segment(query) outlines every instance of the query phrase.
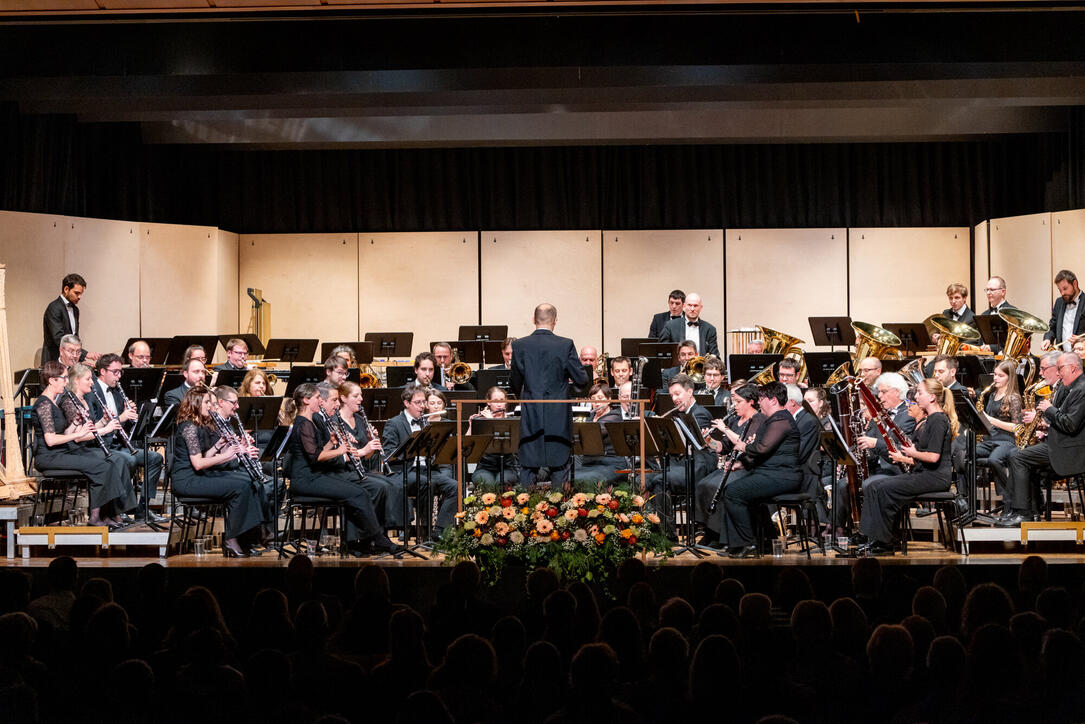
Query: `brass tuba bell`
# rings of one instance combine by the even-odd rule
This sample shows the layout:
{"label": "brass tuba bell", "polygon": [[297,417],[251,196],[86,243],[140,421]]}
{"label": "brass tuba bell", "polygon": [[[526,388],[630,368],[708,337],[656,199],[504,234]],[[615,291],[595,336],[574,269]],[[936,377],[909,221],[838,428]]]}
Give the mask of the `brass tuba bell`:
{"label": "brass tuba bell", "polygon": [[776,378],[774,372],[774,365],[770,364],[754,376],[747,380],[747,384],[763,385],[771,382],[775,382]]}
{"label": "brass tuba bell", "polygon": [[470,365],[459,360],[457,350],[453,355],[447,375],[455,384],[465,384],[469,382],[472,375],[472,371]]}
{"label": "brass tuba bell", "polygon": [[974,344],[982,339],[979,331],[970,325],[955,321],[943,315],[935,315],[925,320],[925,325],[931,330],[940,335],[937,345],[936,355],[955,356],[963,343]]}
{"label": "brass tuba bell", "polygon": [[682,367],[681,372],[690,377],[695,384],[702,384],[704,380],[704,369],[706,356],[695,356],[686,362]]}
{"label": "brass tuba bell", "polygon": [[364,389],[370,389],[380,387],[381,383],[377,374],[369,364],[362,364],[359,369],[359,386]]}
{"label": "brass tuba bell", "polygon": [[1020,365],[1022,359],[1028,370],[1024,382],[1024,387],[1028,388],[1036,377],[1036,365],[1030,353],[1032,334],[1047,332],[1049,328],[1048,324],[1040,319],[1021,310],[1015,309],[1007,309],[998,312],[999,317],[1005,321],[1008,327],[1007,335],[1003,348],[1004,358],[1016,360]]}
{"label": "brass tuba bell", "polygon": [[[786,358],[790,358],[800,362],[800,369],[797,376],[797,381],[801,382],[806,377],[807,367],[803,351],[798,345],[803,344],[804,340],[780,332],[762,325],[755,325],[760,331],[765,343],[764,354],[782,354]],[[763,370],[757,377],[765,374]]]}
{"label": "brass tuba bell", "polygon": [[903,356],[898,348],[901,344],[901,340],[896,335],[880,326],[864,322],[852,322],[851,324],[856,336],[855,350],[851,354],[852,361],[841,365],[832,373],[826,382],[826,387],[830,387],[838,383],[847,377],[852,376],[857,369],[857,365],[864,359],[871,357],[879,359],[899,359]]}

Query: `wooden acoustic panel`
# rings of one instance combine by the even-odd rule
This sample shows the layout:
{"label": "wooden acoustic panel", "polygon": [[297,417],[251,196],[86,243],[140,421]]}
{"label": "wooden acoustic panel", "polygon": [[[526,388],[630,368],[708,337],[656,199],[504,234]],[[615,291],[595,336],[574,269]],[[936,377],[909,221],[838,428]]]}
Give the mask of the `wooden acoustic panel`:
{"label": "wooden acoustic panel", "polygon": [[[1051,229],[1052,238],[1051,251],[1051,259],[1052,303],[1057,292],[1053,285],[1054,274],[1063,269],[1067,269],[1073,272],[1079,277],[1079,284],[1085,284],[1080,279],[1085,277],[1085,221],[1085,209],[1053,213]],[[1038,315],[1047,319],[1047,315]]]}
{"label": "wooden acoustic panel", "polygon": [[726,239],[727,314],[726,329],[719,329],[722,338],[730,329],[762,325],[804,340],[803,349],[813,351],[820,349],[813,344],[808,320],[810,316],[845,315],[847,310],[846,279],[846,231],[842,228],[816,229],[728,229]]}
{"label": "wooden acoustic panel", "polygon": [[975,290],[976,304],[980,305],[980,312],[985,308],[981,304],[986,301],[984,290],[987,280],[992,274],[990,270],[988,242],[987,238],[989,225],[986,220],[977,225],[973,230],[974,246],[974,268],[975,274],[970,288]]}
{"label": "wooden acoustic panel", "polygon": [[213,258],[218,285],[217,294],[216,325],[218,329],[226,333],[237,331],[246,332],[249,319],[248,306],[243,318],[240,314],[237,291],[239,276],[239,234],[216,229],[214,253]]}
{"label": "wooden acoustic panel", "polygon": [[66,217],[40,214],[0,211],[0,262],[6,264],[6,299],[8,332],[11,362],[14,370],[38,366],[43,337],[42,322],[45,307],[61,293],[61,282],[66,273],[64,247],[66,235],[65,228]]}
{"label": "wooden acoustic panel", "polygon": [[[990,220],[990,268],[992,274],[1005,277],[1007,285],[1007,301],[1016,306],[1044,320],[1049,320],[1054,297],[1052,258],[1052,225],[1050,212],[1016,217],[1003,218]],[[1032,350],[1037,352],[1042,335],[1034,335]]]}
{"label": "wooden acoustic panel", "polygon": [[[603,323],[605,351],[613,355],[620,354],[620,339],[627,337],[646,337],[654,314],[667,310],[668,294],[675,289],[699,293],[704,301],[703,318],[719,327],[723,319],[723,231],[713,230],[627,231],[604,231],[603,236]],[[589,342],[597,346],[597,340]]]}

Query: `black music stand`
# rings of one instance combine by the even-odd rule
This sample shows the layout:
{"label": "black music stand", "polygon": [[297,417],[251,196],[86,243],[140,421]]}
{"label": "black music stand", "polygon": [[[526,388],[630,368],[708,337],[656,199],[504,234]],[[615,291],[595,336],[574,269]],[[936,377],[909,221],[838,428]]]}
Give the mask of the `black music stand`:
{"label": "black music stand", "polygon": [[[842,557],[855,557],[856,553],[841,548],[837,545],[835,531],[839,528],[843,528],[843,521],[837,520],[840,507],[837,472],[840,465],[855,467],[858,463],[849,449],[840,429],[835,420],[830,415],[830,429],[820,431],[820,447],[832,461],[831,507],[830,524],[832,531],[829,548]],[[819,543],[823,553],[827,553],[823,544]],[[821,484],[819,470],[819,485]]]}
{"label": "black music stand", "polygon": [[473,433],[491,436],[492,440],[488,449],[489,453],[499,455],[499,481],[504,481],[504,455],[515,454],[518,450],[520,439],[520,420],[516,418],[504,418],[500,419],[486,418],[478,418],[471,421]]}
{"label": "black music stand", "polygon": [[957,379],[961,384],[974,389],[978,388],[981,375],[985,373],[982,362],[978,356],[974,355],[960,355],[956,357],[958,363]]}
{"label": "black music stand", "polygon": [[[463,479],[466,485],[469,479],[467,475],[467,466],[471,464],[477,464],[486,453],[492,439],[490,435],[472,435],[462,435],[462,460],[458,460],[458,452],[457,439],[455,435],[448,438],[442,445],[434,458],[434,463],[438,465],[459,465],[458,469],[463,471]],[[462,498],[465,494],[465,489],[459,489],[458,493]]]}
{"label": "black music stand", "polygon": [[465,428],[469,417],[477,412],[483,403],[470,403],[465,401],[475,399],[478,394],[475,390],[455,390],[444,393],[449,402],[446,411],[448,420],[455,420],[456,416],[457,408],[462,407],[464,412],[462,416]]}
{"label": "black music stand", "polygon": [[510,395],[510,384],[511,370],[488,370],[484,369],[477,372],[478,392],[485,394],[491,388],[496,386],[505,391],[506,395]]}
{"label": "black music stand", "polygon": [[504,360],[502,352],[503,344],[503,340],[498,340],[488,341],[483,341],[483,358],[482,365],[504,364]]}
{"label": "black music stand", "polygon": [[165,370],[160,368],[123,368],[119,384],[132,402],[138,405],[144,400],[155,398],[159,391],[159,387],[167,374]]}
{"label": "black music stand", "polygon": [[404,387],[414,382],[416,375],[413,365],[396,365],[385,367],[388,388],[393,388]]}
{"label": "black music stand", "polygon": [[829,346],[832,352],[836,346],[850,347],[854,345],[856,340],[854,330],[851,326],[851,316],[815,316],[808,318],[813,344],[817,346]]}
{"label": "black music stand", "polygon": [[[432,472],[436,455],[447,440],[456,434],[455,423],[447,421],[429,423],[420,432],[414,448],[416,464],[416,481],[420,481],[420,472],[418,462],[422,459],[426,459],[426,493],[424,497],[420,483],[416,490],[416,515],[418,522],[415,546],[428,550],[433,550],[432,535],[432,498],[434,494],[432,483]],[[425,540],[421,539],[424,534]]]}
{"label": "black music stand", "polygon": [[694,398],[697,404],[700,404],[703,408],[714,404],[715,396],[711,394],[701,393],[695,393]]}
{"label": "black music stand", "polygon": [[[449,342],[458,358],[460,362],[464,362],[470,364],[479,364],[483,362],[484,351],[483,353],[484,343],[482,340],[460,340]],[[433,348],[437,343],[431,343],[430,347],[431,353]]]}
{"label": "black music stand", "polygon": [[264,354],[264,360],[276,360],[287,363],[290,368],[295,364],[312,364],[318,343],[318,339],[282,338],[271,338],[266,346]]}
{"label": "black music stand", "polygon": [[372,420],[387,420],[403,411],[401,396],[401,391],[397,389],[381,388],[362,389],[363,403],[366,416]]}
{"label": "black music stand", "polygon": [[139,341],[145,342],[149,347],[151,356],[147,363],[151,365],[161,365],[165,364],[171,338],[165,337],[162,338],[135,337],[129,338],[122,349],[121,357],[126,365],[132,365],[131,361],[129,357],[129,350],[134,342]]}
{"label": "black music stand", "polygon": [[320,344],[320,359],[325,360],[329,358],[335,348],[342,346],[350,347],[358,364],[368,364],[372,362],[374,357],[374,352],[377,346],[374,342],[355,341],[351,342],[325,342]]}
{"label": "black music stand", "polygon": [[[627,421],[604,423],[616,455],[628,458],[635,463],[640,457],[640,423],[637,419]],[[644,438],[646,458],[660,456],[661,452],[649,430],[645,428],[648,435]],[[647,473],[649,469],[645,468],[642,460],[640,466],[631,465],[631,474],[636,485],[636,478],[642,470]]]}
{"label": "black music stand", "polygon": [[[959,423],[965,428],[966,442],[966,473],[964,477],[965,490],[961,491],[960,476],[958,476],[958,494],[963,496],[969,508],[957,520],[958,525],[962,527],[976,520],[978,498],[976,476],[976,437],[980,434],[990,434],[995,428],[979,413],[967,392],[954,389],[953,394],[956,412]],[[958,543],[954,540],[954,549]],[[967,547],[963,550],[967,555]]]}
{"label": "black music stand", "polygon": [[644,343],[639,346],[639,356],[643,356],[649,359],[659,360],[661,365],[665,363],[667,367],[677,365],[677,357],[678,343],[662,342],[653,341]]}
{"label": "black music stand", "polygon": [[597,422],[575,422],[573,426],[572,440],[573,444],[570,472],[570,484],[575,485],[576,456],[602,456],[606,453],[602,437],[602,425]]}
{"label": "black music stand", "polygon": [[310,365],[297,365],[291,367],[285,392],[286,396],[290,396],[299,385],[307,383],[316,384],[325,381],[327,375],[324,366]]}
{"label": "black music stand", "polygon": [[815,387],[823,386],[835,370],[843,364],[852,362],[850,353],[843,351],[837,352],[804,352],[810,386]]}
{"label": "black music stand", "polygon": [[226,386],[238,389],[247,374],[250,370],[246,369],[244,370],[225,370],[215,371],[215,386]]}
{"label": "black music stand", "polygon": [[709,412],[713,420],[719,419],[723,419],[731,412],[731,408],[726,406],[704,405],[705,409]]}
{"label": "black music stand", "polygon": [[156,532],[160,532],[166,529],[151,519],[149,512],[150,497],[147,493],[148,482],[146,472],[149,468],[149,450],[151,445],[162,446],[169,452],[170,436],[168,432],[172,426],[178,410],[177,406],[172,405],[167,408],[153,430],[149,430],[156,406],[154,402],[146,401],[140,407],[138,416],[130,436],[131,440],[139,440],[142,446],[143,466],[143,488],[140,495],[142,502],[140,506],[145,525]]}
{"label": "black music stand", "polygon": [[386,459],[387,464],[401,464],[403,493],[402,498],[402,520],[401,543],[392,553],[393,557],[399,559],[405,553],[421,559],[428,557],[414,549],[421,547],[421,534],[416,524],[416,542],[413,546],[409,544],[409,507],[408,480],[409,472],[411,467],[415,467],[416,497],[416,509],[418,517],[423,514],[417,504],[417,499],[421,497],[421,475],[418,457],[416,453],[419,440],[424,431],[415,431],[401,445],[391,452]]}
{"label": "black music stand", "polygon": [[508,335],[508,325],[460,325],[457,340],[482,340],[502,342]]}
{"label": "black music stand", "polygon": [[894,334],[901,340],[901,348],[913,355],[921,351],[925,351],[932,342],[928,331],[925,325],[921,323],[886,323],[881,326]]}
{"label": "black music stand", "polygon": [[635,358],[642,355],[641,348],[642,344],[655,344],[659,343],[658,339],[649,337],[645,338],[621,338],[620,349],[621,355],[626,357]]}
{"label": "black music stand", "polygon": [[263,396],[259,397],[238,397],[238,407],[236,413],[241,423],[243,428],[256,431],[269,429],[277,424],[278,414],[284,398],[276,396]]}
{"label": "black music stand", "polygon": [[249,355],[254,356],[263,356],[265,353],[265,346],[258,336],[252,333],[238,333],[225,335],[221,334],[217,336],[218,340],[225,350],[230,339],[240,339],[244,340],[247,346]]}
{"label": "black music stand", "polygon": [[375,343],[375,354],[385,358],[412,358],[413,332],[369,332],[364,335],[364,341]]}
{"label": "black music stand", "polygon": [[[665,417],[648,417],[644,422],[662,457],[661,468],[661,517],[669,523],[678,541],[674,550],[675,556],[688,551],[700,559],[706,555],[695,547],[689,534],[694,520],[692,513],[693,464],[692,433],[686,421],[679,417],[684,413],[678,413]],[[677,511],[669,486],[668,473],[671,455],[682,458],[685,469],[687,504],[687,517],[685,523],[679,528],[677,520]],[[698,443],[703,448],[703,438]],[[693,428],[698,427],[693,423]]]}
{"label": "black music stand", "polygon": [[772,365],[774,369],[774,376],[776,366],[785,356],[778,354],[731,354],[728,358],[728,379],[732,384],[739,379],[751,379],[766,367]]}
{"label": "black music stand", "polygon": [[165,361],[165,365],[182,365],[185,349],[196,344],[204,348],[207,356],[207,366],[213,358],[219,342],[217,335],[179,335],[173,337],[169,344]]}
{"label": "black music stand", "polygon": [[980,332],[983,342],[989,346],[992,350],[999,348],[1004,344],[1008,331],[1008,326],[1005,320],[996,314],[985,315],[975,314],[975,326]]}
{"label": "black music stand", "polygon": [[278,527],[279,513],[281,504],[280,497],[281,485],[280,487],[279,471],[286,446],[292,433],[293,425],[287,426],[279,425],[273,432],[258,461],[262,465],[269,462],[272,472],[273,521],[272,540],[280,558],[284,556],[283,544]]}
{"label": "black music stand", "polygon": [[639,397],[639,392],[645,390],[655,390],[662,387],[663,383],[662,370],[662,360],[658,358],[648,358],[639,371],[640,379],[640,390],[637,390],[635,382],[636,372],[634,376],[634,384],[633,397]]}
{"label": "black music stand", "polygon": [[40,373],[40,368],[25,368],[14,373],[15,392],[13,396],[17,398],[23,394],[25,406],[30,406],[32,400],[40,396],[42,388]]}

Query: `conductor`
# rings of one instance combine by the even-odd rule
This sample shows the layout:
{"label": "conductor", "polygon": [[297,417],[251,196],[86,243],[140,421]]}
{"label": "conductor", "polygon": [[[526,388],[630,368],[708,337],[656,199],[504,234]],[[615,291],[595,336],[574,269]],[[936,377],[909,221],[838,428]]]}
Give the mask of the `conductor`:
{"label": "conductor", "polygon": [[[535,333],[513,342],[512,367],[510,377],[510,388],[523,399],[563,399],[571,382],[575,388],[585,388],[591,379],[579,360],[573,340],[553,334],[556,321],[556,307],[543,303],[536,307],[534,314]],[[570,466],[572,442],[572,412],[569,404],[524,404],[521,422],[519,456],[522,468],[520,480],[529,487],[534,487],[540,466],[550,469],[552,485],[565,484]]]}

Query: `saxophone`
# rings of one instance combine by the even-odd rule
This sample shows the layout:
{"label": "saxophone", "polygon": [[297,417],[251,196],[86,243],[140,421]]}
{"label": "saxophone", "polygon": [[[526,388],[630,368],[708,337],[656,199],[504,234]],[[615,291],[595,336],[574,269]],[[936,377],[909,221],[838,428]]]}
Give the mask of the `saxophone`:
{"label": "saxophone", "polygon": [[991,392],[995,386],[993,382],[982,390],[977,397],[975,405],[977,410],[980,414],[985,414],[984,409],[984,402],[985,396]]}
{"label": "saxophone", "polygon": [[[1026,388],[1024,392],[1024,406],[1026,410],[1035,410],[1038,398],[1045,399],[1052,396],[1059,383],[1050,384],[1045,379],[1040,379]],[[1015,425],[1014,430],[1015,446],[1022,450],[1034,442],[1033,438],[1043,416],[1038,413],[1030,424],[1023,423]]]}

